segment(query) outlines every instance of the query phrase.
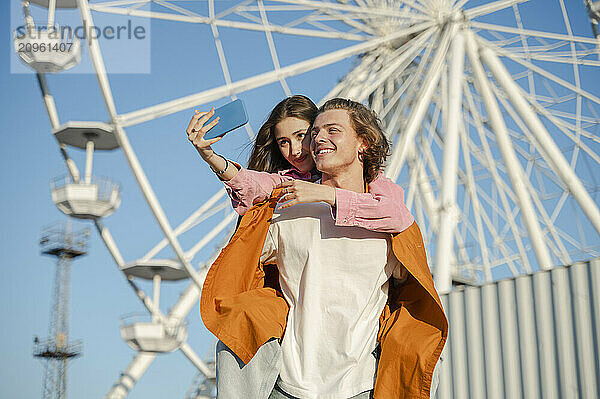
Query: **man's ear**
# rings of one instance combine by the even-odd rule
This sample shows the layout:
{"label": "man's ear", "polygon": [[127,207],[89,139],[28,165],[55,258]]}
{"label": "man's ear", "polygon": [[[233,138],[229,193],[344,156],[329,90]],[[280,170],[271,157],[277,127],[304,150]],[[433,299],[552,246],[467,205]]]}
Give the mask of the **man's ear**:
{"label": "man's ear", "polygon": [[360,142],[358,149],[358,157],[361,162],[363,162],[364,151],[368,148],[368,144],[365,139],[361,139]]}

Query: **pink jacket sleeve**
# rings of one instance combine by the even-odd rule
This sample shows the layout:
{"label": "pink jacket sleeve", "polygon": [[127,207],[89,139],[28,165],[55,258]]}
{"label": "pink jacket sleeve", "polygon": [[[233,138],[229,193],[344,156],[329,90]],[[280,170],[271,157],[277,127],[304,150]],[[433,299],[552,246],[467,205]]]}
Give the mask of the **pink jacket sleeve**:
{"label": "pink jacket sleeve", "polygon": [[414,222],[414,218],[404,203],[404,193],[403,189],[381,173],[374,181],[369,184],[369,193],[358,193],[348,190],[336,189],[336,208],[334,214],[335,224],[339,226],[355,226],[374,231],[392,233],[400,232],[406,229]]}
{"label": "pink jacket sleeve", "polygon": [[223,182],[228,193],[231,199],[233,208],[238,214],[242,215],[255,204],[267,199],[270,195],[274,187],[282,182],[292,180],[292,177],[276,173],[260,172],[246,169],[236,164],[239,169],[238,173],[231,180]]}
{"label": "pink jacket sleeve", "polygon": [[[404,192],[402,188],[381,174],[369,185],[369,193],[356,193],[348,190],[336,189],[336,207],[331,211],[337,226],[355,226],[374,231],[393,233],[403,231],[413,223],[414,219],[404,203]],[[238,214],[242,215],[255,204],[268,198],[275,186],[285,181],[293,180],[293,177],[280,173],[270,173],[245,169],[237,164],[239,170],[235,177],[228,181],[224,181],[228,193],[231,199],[233,208]]]}

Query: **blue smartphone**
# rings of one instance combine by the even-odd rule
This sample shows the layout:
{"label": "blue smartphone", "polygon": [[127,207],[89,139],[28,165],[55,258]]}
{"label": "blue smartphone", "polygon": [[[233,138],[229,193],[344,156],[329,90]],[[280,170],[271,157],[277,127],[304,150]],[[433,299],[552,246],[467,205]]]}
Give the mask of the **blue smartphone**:
{"label": "blue smartphone", "polygon": [[212,128],[208,131],[204,138],[208,140],[221,136],[237,128],[242,126],[248,122],[248,117],[242,100],[238,99],[235,100],[216,109],[215,108],[214,115],[205,123],[207,124],[213,121],[216,116],[220,118],[219,122]]}

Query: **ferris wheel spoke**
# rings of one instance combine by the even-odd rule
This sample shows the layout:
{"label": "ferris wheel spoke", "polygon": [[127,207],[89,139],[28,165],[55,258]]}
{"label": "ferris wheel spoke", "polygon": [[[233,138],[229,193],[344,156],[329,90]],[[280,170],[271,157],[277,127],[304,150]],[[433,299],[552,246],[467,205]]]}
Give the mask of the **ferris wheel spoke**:
{"label": "ferris wheel spoke", "polygon": [[402,83],[398,89],[394,92],[393,96],[389,99],[382,112],[381,118],[386,118],[392,109],[396,108],[392,116],[390,124],[394,125],[404,116],[409,104],[408,98],[412,96],[406,95],[399,106],[396,107],[398,102],[405,92],[415,93],[417,89],[417,86],[421,80],[425,66],[429,60],[433,46],[428,46],[420,60],[419,64],[415,71],[402,81]]}
{"label": "ferris wheel spoke", "polygon": [[471,157],[466,144],[467,142],[467,135],[465,131],[464,124],[459,124],[460,141],[463,143],[462,148],[463,159],[465,164],[464,180],[465,189],[472,205],[477,233],[476,237],[479,245],[484,272],[485,281],[492,281],[492,274],[489,259],[490,257],[485,234],[483,229],[481,212],[483,212],[479,199],[476,192],[476,188],[471,161]]}
{"label": "ferris wheel spoke", "polygon": [[164,0],[152,0],[153,3],[160,5],[167,9],[173,10],[182,15],[197,17],[201,16],[200,15],[187,9],[183,7],[178,6],[168,1]]}
{"label": "ferris wheel spoke", "polygon": [[146,352],[137,352],[134,357],[128,365],[125,371],[121,373],[119,378],[104,398],[105,399],[117,399],[126,398],[129,392],[143,375],[156,357],[158,353]]}
{"label": "ferris wheel spoke", "polygon": [[[529,189],[529,193],[540,215],[542,220],[554,241],[558,247],[554,249],[554,252],[563,264],[567,264],[571,263],[571,260],[566,249],[562,243],[552,220],[551,220],[537,194],[537,190],[526,180]],[[540,154],[541,150],[533,136],[522,120],[517,114],[513,107],[501,96],[499,95],[499,91],[493,84],[492,86],[495,90],[496,96],[510,116],[520,129],[527,137],[527,141],[533,145]],[[529,156],[528,166],[534,166],[531,162],[532,156]],[[524,154],[524,157],[528,156],[530,154]],[[547,242],[551,244],[552,240]],[[529,172],[526,176],[530,176]]]}
{"label": "ferris wheel spoke", "polygon": [[504,9],[512,6],[516,4],[525,2],[530,0],[497,0],[484,5],[478,6],[464,10],[464,13],[467,18],[471,20],[477,17],[493,13]]}
{"label": "ferris wheel spoke", "polygon": [[364,94],[366,89],[376,72],[377,71],[381,70],[386,60],[381,54],[380,52],[374,51],[372,60],[366,69],[362,70],[359,77],[357,74],[355,81],[350,82],[340,94],[345,97],[358,100],[359,101],[363,101],[364,97],[370,95],[371,93]]}
{"label": "ferris wheel spoke", "polygon": [[354,28],[358,31],[363,32],[370,35],[376,35],[376,30],[363,22],[357,20],[349,15],[340,13],[335,11],[324,10],[325,15],[329,15],[331,19],[338,21],[343,21],[347,25]]}
{"label": "ferris wheel spoke", "polygon": [[[218,28],[214,22],[210,24],[213,37],[217,51],[220,65],[227,87],[231,90],[231,79],[229,70],[223,47]],[[208,4],[209,8],[209,16],[213,22],[215,18],[214,0],[209,0]],[[254,133],[250,125],[245,123],[244,128],[250,140],[254,139]],[[237,95],[231,94],[230,96],[232,100],[237,99]]]}
{"label": "ferris wheel spoke", "polygon": [[470,25],[475,28],[491,31],[510,33],[521,35],[527,38],[532,37],[539,37],[547,39],[561,40],[567,42],[574,42],[592,44],[596,44],[598,39],[571,35],[560,34],[549,32],[518,28],[475,21],[470,21]]}
{"label": "ferris wheel spoke", "polygon": [[[167,13],[155,11],[135,10],[130,10],[118,7],[107,7],[100,5],[101,3],[90,4],[90,9],[100,12],[141,17],[183,22],[205,24],[209,25],[212,21],[207,17],[199,15],[198,16]],[[298,28],[290,28],[279,25],[270,25],[270,30],[277,33],[309,37],[340,39],[352,41],[360,41],[369,40],[368,36],[336,31],[332,32],[328,31]],[[228,20],[218,19],[214,21],[215,25],[222,27],[264,32],[265,28],[263,24],[257,23],[243,22]]]}
{"label": "ferris wheel spoke", "polygon": [[[559,117],[561,116],[576,119],[578,116],[558,111],[550,110],[540,105],[533,99],[529,97],[529,101],[537,112],[557,127],[557,129],[570,139],[576,147],[581,149],[593,160],[600,165],[600,155],[595,152],[586,144],[581,141],[581,136],[591,140],[597,143],[600,143],[600,138],[592,133],[587,132],[581,128],[576,128],[578,126],[568,123]],[[593,118],[584,118],[595,126],[597,122]],[[579,132],[576,134],[572,132]]]}
{"label": "ferris wheel spoke", "polygon": [[[267,41],[273,64],[275,71],[278,73],[280,69],[279,59],[277,54],[271,32],[268,28],[270,23],[268,21],[262,0],[257,0],[257,2],[259,9],[262,23],[265,27],[265,33]],[[291,96],[291,91],[288,86],[284,78],[280,78],[279,81],[286,95],[287,96]]]}
{"label": "ferris wheel spoke", "polygon": [[[568,34],[571,38],[573,35],[571,24],[564,2],[564,0],[559,1],[560,4],[565,26]],[[580,136],[581,126],[581,102],[582,100],[581,95],[577,94],[576,105],[576,113],[577,117],[576,122],[576,128],[577,136]],[[579,71],[579,68],[577,64],[573,64],[573,73],[576,87],[580,90],[581,86]],[[574,168],[579,154],[579,147],[575,147],[571,160],[571,167]],[[575,44],[571,40],[570,45],[573,58],[576,58]]]}
{"label": "ferris wheel spoke", "polygon": [[131,5],[138,6],[150,3],[153,0],[119,0],[115,1],[105,1],[101,3],[97,2],[93,4],[101,4],[105,6],[116,6]]}
{"label": "ferris wheel spoke", "polygon": [[232,210],[225,218],[212,229],[209,233],[205,234],[201,240],[193,246],[190,250],[186,251],[186,255],[189,259],[193,259],[195,255],[211,241],[228,226],[235,220],[237,213]]}
{"label": "ferris wheel spoke", "polygon": [[[527,269],[522,267],[520,271],[514,261],[520,260],[523,263],[522,255],[514,252],[514,250],[506,245],[506,239],[501,236],[496,227],[493,221],[481,205],[479,214],[493,241],[495,250],[500,252],[503,258],[500,258],[496,255],[492,256],[488,250],[488,274],[493,280],[492,269],[496,266],[506,264],[514,275],[519,275],[523,271]],[[471,199],[479,201],[480,196],[489,206],[490,204],[493,209],[496,204],[495,202],[488,198],[485,192],[480,187],[476,186],[471,194],[470,192]],[[504,215],[498,210],[494,211],[502,217]]]}
{"label": "ferris wheel spoke", "polygon": [[520,87],[511,80],[508,73],[492,50],[488,46],[481,49],[481,55],[486,64],[505,92],[531,131],[536,137],[537,141],[541,144],[553,170],[569,188],[569,189],[588,217],[598,234],[600,234],[600,211],[595,203],[577,176],[556,145],[551,136],[526,101],[522,96]]}
{"label": "ferris wheel spoke", "polygon": [[[417,179],[417,185],[420,199],[424,207],[425,213],[429,222],[428,226],[432,233],[433,234],[437,234],[439,221],[436,215],[437,207],[437,202],[434,196],[434,191],[432,188],[428,178],[423,159],[419,158],[413,164],[416,169]],[[414,149],[410,149],[410,153],[414,156]],[[424,220],[425,215],[421,215],[421,219]]]}
{"label": "ferris wheel spoke", "polygon": [[440,198],[441,207],[440,214],[440,232],[437,239],[436,256],[436,262],[437,272],[435,277],[437,285],[448,291],[451,289],[451,277],[449,260],[453,242],[452,238],[455,234],[458,218],[456,211],[457,206],[456,201],[457,174],[459,155],[459,128],[461,113],[464,61],[464,42],[462,32],[458,31],[452,40],[450,65],[448,81],[449,88],[448,97],[448,108],[443,110],[447,114],[445,131],[443,153],[443,173]]}
{"label": "ferris wheel spoke", "polygon": [[398,10],[398,7],[378,4],[367,7],[361,6],[355,6],[347,4],[341,4],[330,2],[322,2],[310,0],[271,0],[275,2],[290,3],[296,5],[303,5],[308,6],[317,10],[331,10],[345,12],[364,18],[367,16],[401,18],[410,18],[411,21],[428,20],[431,16],[420,14],[407,16],[405,10]]}
{"label": "ferris wheel spoke", "polygon": [[392,155],[388,169],[386,173],[391,180],[395,181],[397,178],[405,160],[407,149],[413,141],[426,110],[426,108],[430,101],[439,79],[444,59],[446,55],[451,38],[457,29],[457,25],[453,24],[449,27],[446,27],[438,45],[435,55],[429,67],[430,68],[426,75],[422,89],[415,107],[411,109],[411,113],[406,125],[406,129],[403,136],[400,138],[401,144],[397,152]]}
{"label": "ferris wheel spoke", "polygon": [[480,37],[476,38],[486,47],[492,49],[500,55],[507,57],[538,74],[590,100],[600,105],[600,98],[582,89],[578,88],[574,85],[566,81],[536,65],[512,54],[510,51],[505,51],[505,49],[500,48]]}
{"label": "ferris wheel spoke", "polygon": [[298,75],[345,59],[353,55],[362,53],[371,50],[384,43],[419,32],[429,27],[430,23],[423,23],[408,29],[352,46],[281,68],[279,71],[271,71],[264,73],[232,83],[229,87],[227,85],[214,88],[195,94],[190,95],[132,112],[119,115],[118,119],[121,126],[130,126],[161,117],[212,101],[219,99],[226,95],[237,94],[275,82],[282,78]]}
{"label": "ferris wheel spoke", "polygon": [[401,74],[424,48],[428,39],[430,38],[434,31],[433,27],[422,32],[414,39],[408,41],[402,46],[387,57],[384,68],[380,70],[372,70],[371,75],[376,79],[362,90],[362,96],[359,100],[360,102],[370,95],[377,87],[384,85],[389,78],[394,74]]}
{"label": "ferris wheel spoke", "polygon": [[[513,57],[524,58],[527,60],[534,60],[559,63],[570,64],[574,66],[580,65],[593,66],[600,66],[600,61],[594,60],[587,60],[579,58],[573,58],[559,57],[551,55],[537,54],[533,52],[527,53],[519,53],[512,51],[510,51]],[[587,55],[593,55],[595,51],[590,51]]]}
{"label": "ferris wheel spoke", "polygon": [[335,97],[341,97],[347,88],[351,85],[353,81],[363,81],[362,77],[366,76],[373,62],[375,61],[376,57],[373,53],[367,53],[361,60],[359,64],[355,67],[337,84],[330,90],[330,92],[319,101],[318,105],[321,106],[325,101],[327,99]]}
{"label": "ferris wheel spoke", "polygon": [[[214,208],[220,208],[216,203],[226,194],[226,190],[222,188],[210,198],[179,225],[174,230],[174,235],[179,236],[192,228],[208,217],[212,216]],[[155,256],[168,245],[167,239],[163,238],[160,242],[141,258],[143,260],[149,260]]]}
{"label": "ferris wheel spoke", "polygon": [[[484,131],[482,123],[482,119],[475,107],[469,90],[465,90],[466,97],[468,101],[469,109],[475,123],[475,127],[479,135],[480,140],[484,153],[487,165],[500,196],[501,202],[504,209],[504,217],[512,232],[524,267],[527,272],[532,271],[522,242],[519,230],[513,218],[506,217],[510,214],[510,208],[503,186],[503,182],[498,173],[493,156],[490,149],[487,138]],[[472,64],[477,61],[472,48],[473,42],[467,34],[467,53],[471,62],[471,67],[476,70],[478,64]],[[488,108],[486,102],[486,110],[490,112]],[[482,69],[477,73],[482,74]],[[499,125],[498,130],[503,129]]]}

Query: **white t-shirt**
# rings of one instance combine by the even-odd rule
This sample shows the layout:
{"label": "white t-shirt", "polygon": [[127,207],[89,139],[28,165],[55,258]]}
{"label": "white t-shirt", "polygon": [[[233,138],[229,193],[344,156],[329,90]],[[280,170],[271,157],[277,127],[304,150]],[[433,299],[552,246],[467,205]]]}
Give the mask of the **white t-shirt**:
{"label": "white t-shirt", "polygon": [[387,300],[389,279],[398,263],[392,252],[389,235],[355,227],[340,227],[335,225],[330,206],[323,202],[296,205],[282,210],[276,209],[264,245],[261,262],[277,262],[283,295],[290,306],[285,333],[282,340],[283,364],[277,384],[286,392],[300,398],[317,398],[346,399],[374,388],[376,360],[372,353],[375,349],[380,317]]}

